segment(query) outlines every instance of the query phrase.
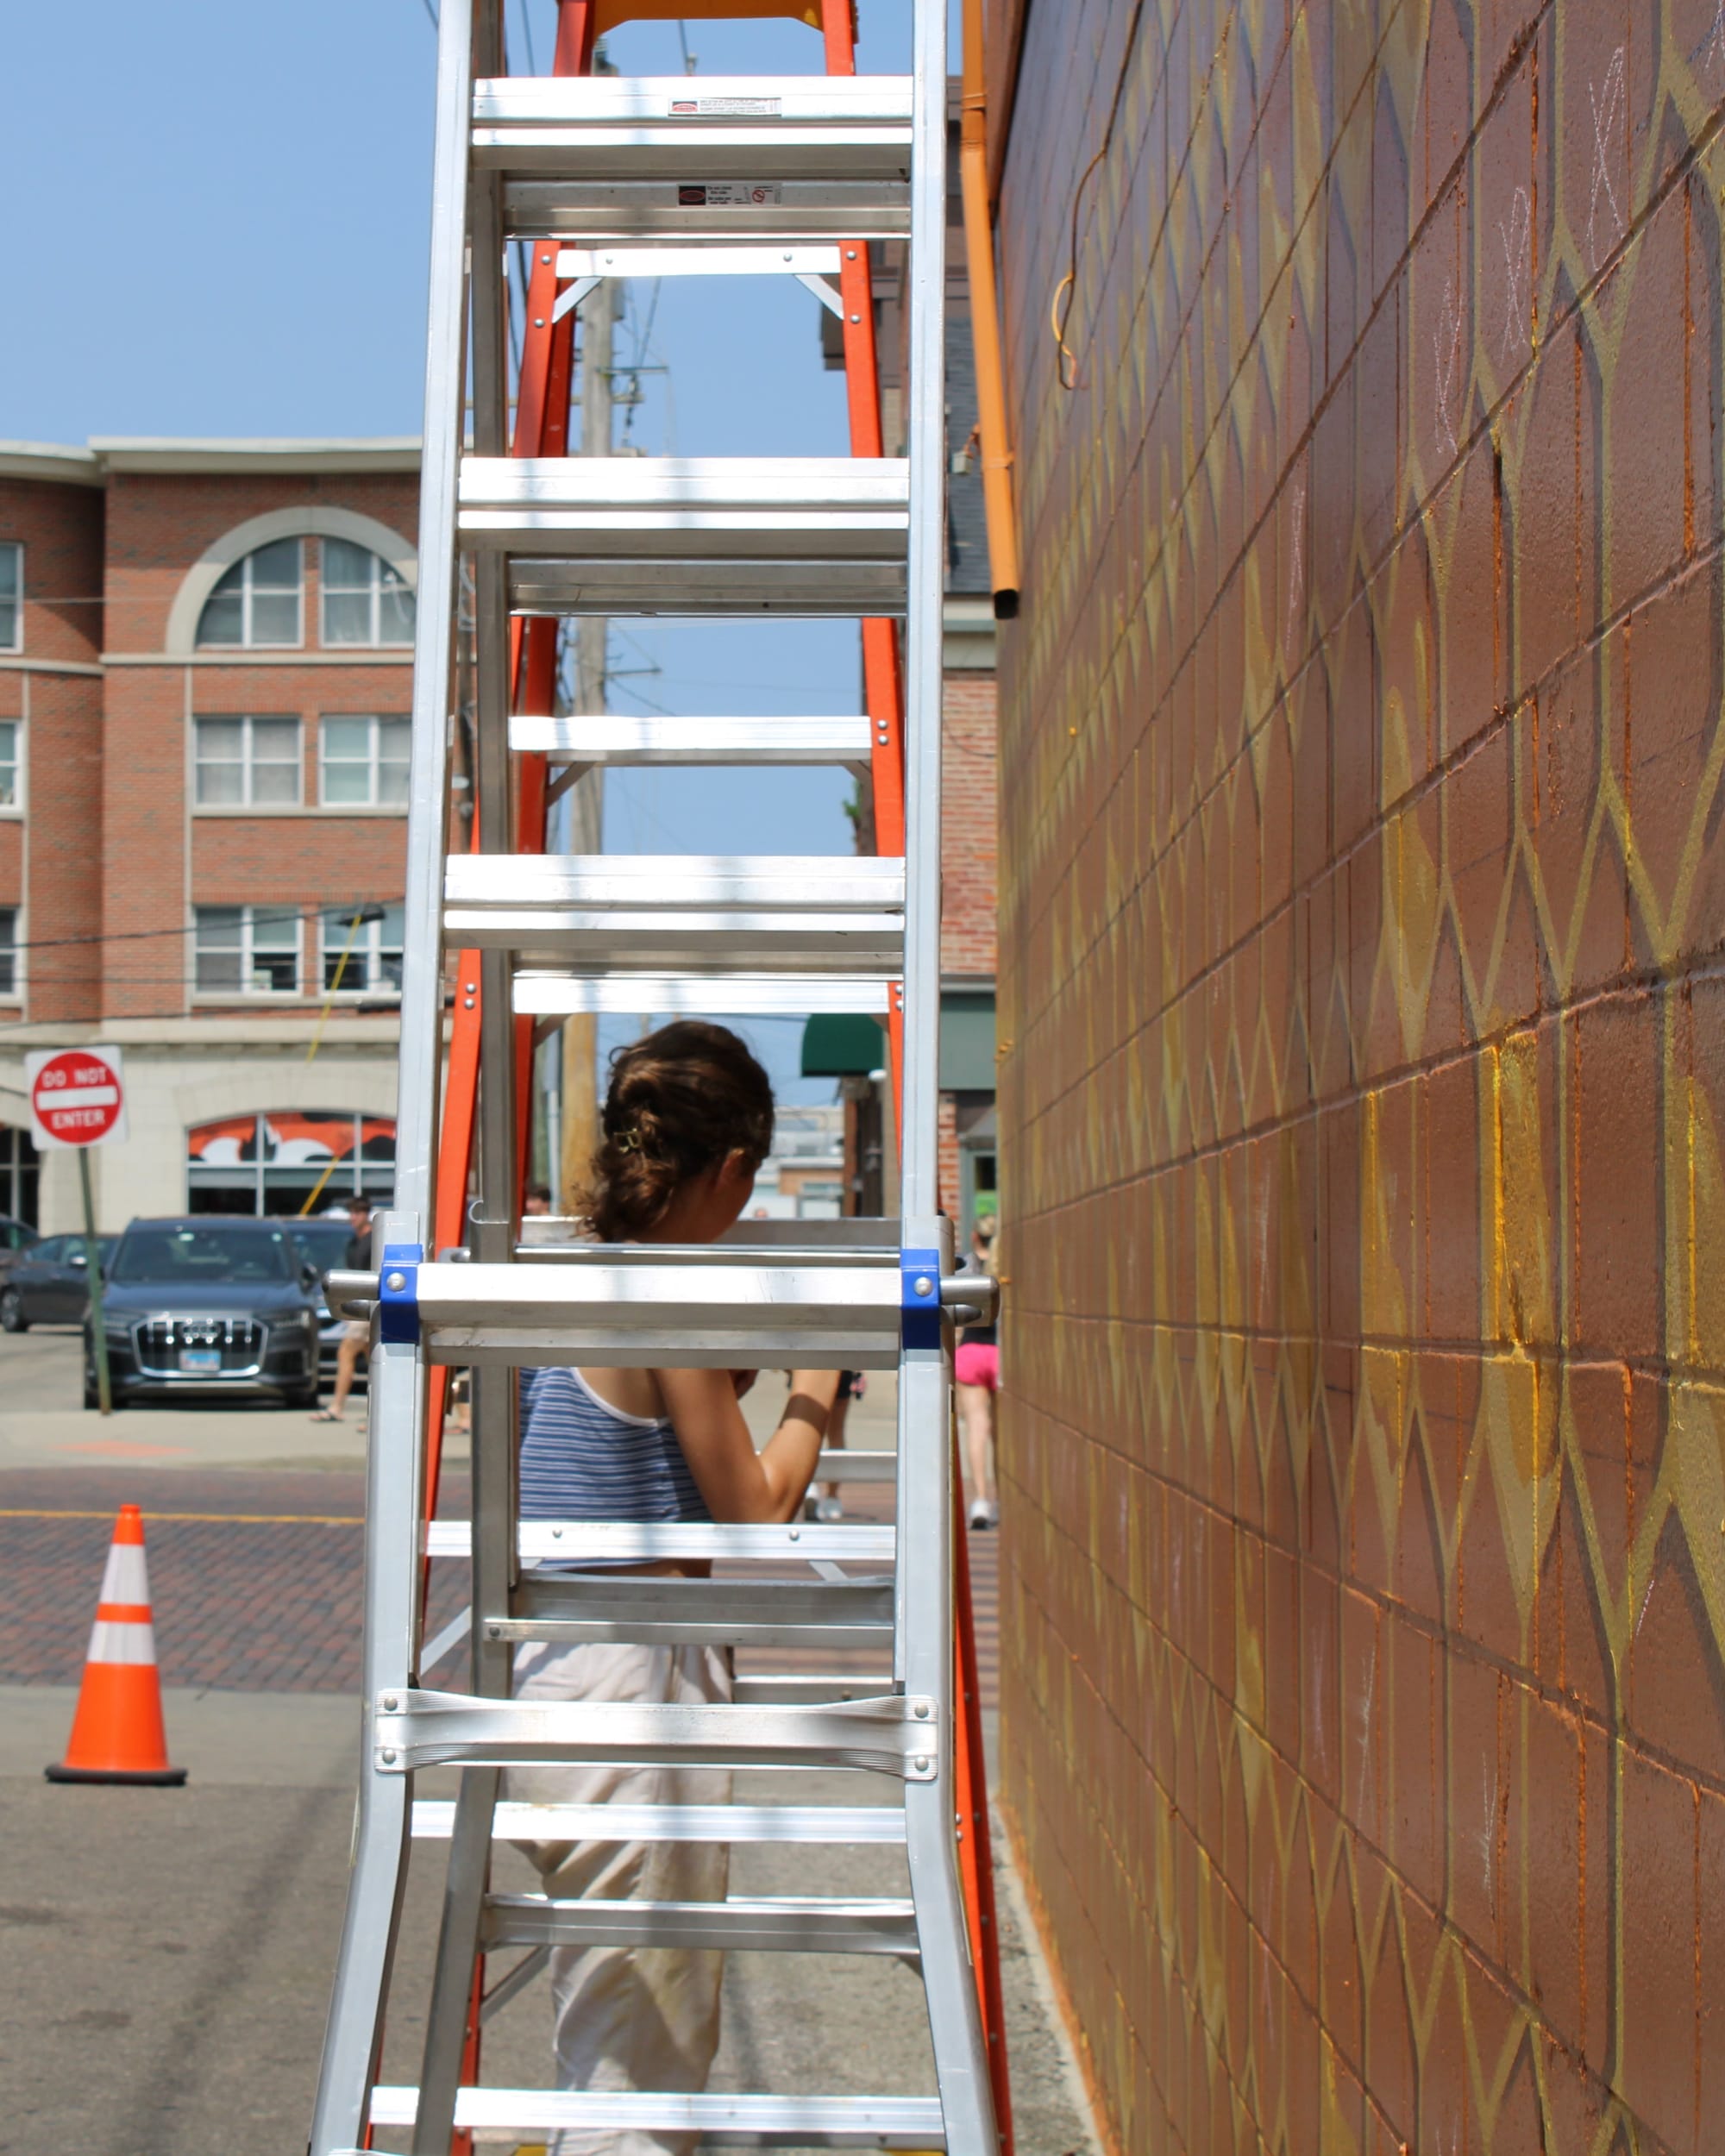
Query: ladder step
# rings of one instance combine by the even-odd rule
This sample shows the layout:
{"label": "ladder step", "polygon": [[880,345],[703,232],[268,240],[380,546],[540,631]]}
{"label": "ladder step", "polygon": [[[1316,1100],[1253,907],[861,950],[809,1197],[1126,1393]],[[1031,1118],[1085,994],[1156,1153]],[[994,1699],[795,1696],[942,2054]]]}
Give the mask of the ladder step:
{"label": "ladder step", "polygon": [[681,975],[597,971],[575,974],[516,973],[512,985],[512,1008],[522,1015],[554,1016],[593,1012],[624,1015],[747,1016],[776,1014],[856,1013],[884,1018],[893,1007],[894,979],[887,975]]}
{"label": "ladder step", "polygon": [[866,716],[719,718],[572,714],[562,716],[514,715],[510,721],[510,748],[584,765],[804,766],[867,763],[870,751],[870,723]]}
{"label": "ladder step", "polygon": [[908,464],[903,459],[806,457],[774,458],[624,457],[504,458],[468,455],[461,461],[459,489],[459,529],[475,545],[517,552],[602,552],[651,560],[673,555],[728,561],[781,553],[850,561],[902,561],[908,527]]}
{"label": "ladder step", "polygon": [[884,1670],[869,1674],[820,1677],[791,1674],[737,1677],[733,1683],[733,1699],[736,1704],[783,1706],[811,1705],[852,1701],[878,1694],[888,1678]]}
{"label": "ladder step", "polygon": [[822,1450],[815,1479],[821,1482],[893,1483],[897,1480],[898,1454],[895,1451],[871,1451],[846,1448]]}
{"label": "ladder step", "polygon": [[[534,2134],[545,2137],[564,2131],[699,2134],[705,2147],[821,2147],[935,2150],[947,2147],[939,2098],[861,2095],[823,2096],[704,2093],[699,2095],[561,2091],[469,2086],[458,2091],[455,2126],[480,2138],[500,2139]],[[416,2087],[384,2085],[372,2090],[369,2117],[374,2127],[408,2127],[416,2120],[418,2092]],[[360,2156],[360,2152],[342,2152],[331,2156]]]}
{"label": "ladder step", "polygon": [[902,962],[903,865],[900,860],[837,856],[777,856],[752,859],[715,856],[452,855],[445,864],[446,927],[452,941],[463,948],[512,950],[534,967],[591,959],[614,971],[625,957],[656,971],[685,967],[719,970],[882,973]]}
{"label": "ladder step", "polygon": [[523,906],[550,906],[637,911],[655,907],[677,911],[731,907],[794,915],[808,909],[863,912],[903,906],[904,866],[900,858],[845,856],[518,855],[476,853],[451,855],[446,862],[446,894],[452,904]]}
{"label": "ladder step", "polygon": [[913,86],[908,77],[704,78],[698,85],[687,77],[491,78],[474,85],[472,142],[475,166],[506,172],[641,180],[797,179],[809,181],[902,180],[907,172],[911,146]]}
{"label": "ladder step", "polygon": [[656,559],[630,560],[596,548],[556,555],[512,555],[508,563],[508,601],[516,612],[561,616],[612,615],[696,618],[756,616],[791,618],[901,616],[906,608],[906,577],[901,561],[824,560],[787,551],[773,557],[731,561],[670,551]]}
{"label": "ladder step", "polygon": [[[608,1522],[525,1520],[518,1527],[519,1558],[524,1564],[681,1561],[892,1563],[895,1553],[895,1529],[889,1525],[856,1522],[826,1524],[725,1524],[695,1522]],[[425,1554],[433,1558],[467,1557],[471,1553],[471,1522],[443,1520],[431,1522],[425,1532]]]}
{"label": "ladder step", "polygon": [[[898,1805],[841,1807],[583,1804],[534,1805],[503,1800],[493,1809],[493,1837],[501,1840],[562,1840],[899,1846],[906,1839],[905,1815]],[[455,1801],[419,1799],[412,1806],[412,1833],[417,1839],[447,1840],[454,1831]]]}
{"label": "ladder step", "polygon": [[879,1897],[847,1901],[794,1896],[735,1897],[724,1902],[654,1902],[501,1895],[488,1896],[480,1938],[486,1947],[580,1945],[668,1948],[913,1955],[918,1952],[914,1904],[907,1899]]}
{"label": "ladder step", "polygon": [[626,1575],[525,1580],[514,1613],[486,1617],[482,1630],[489,1639],[559,1642],[625,1641],[648,1645],[721,1644],[846,1649],[891,1644],[894,1600],[891,1581],[649,1579]]}
{"label": "ladder step", "polygon": [[434,1363],[496,1362],[521,1367],[585,1362],[612,1367],[663,1367],[887,1369],[898,1362],[902,1326],[900,1276],[896,1269],[859,1264],[773,1267],[737,1263],[700,1265],[558,1263],[548,1250],[541,1262],[518,1264],[428,1263],[417,1268],[417,1318]]}
{"label": "ladder step", "polygon": [[560,280],[733,275],[838,276],[841,271],[840,248],[830,243],[777,246],[707,245],[644,247],[565,248],[558,251],[555,269]]}
{"label": "ladder step", "polygon": [[676,1704],[506,1700],[411,1689],[380,1694],[372,1723],[376,1770],[399,1774],[444,1764],[518,1764],[562,1762],[759,1767],[846,1767],[895,1775],[910,1782],[936,1779],[940,1732],[932,1700],[896,1694],[815,1704]]}

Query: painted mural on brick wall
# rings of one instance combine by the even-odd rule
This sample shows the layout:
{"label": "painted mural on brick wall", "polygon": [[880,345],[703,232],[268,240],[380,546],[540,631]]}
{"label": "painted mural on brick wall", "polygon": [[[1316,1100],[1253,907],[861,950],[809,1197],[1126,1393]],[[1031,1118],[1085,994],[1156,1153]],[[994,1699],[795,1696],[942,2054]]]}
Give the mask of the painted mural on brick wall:
{"label": "painted mural on brick wall", "polygon": [[1000,207],[1026,599],[1002,654],[1002,1156],[1008,1249],[1002,1669],[1007,1793],[1093,2071],[1124,2149],[1581,2156],[1725,2148],[1725,869],[1720,530],[1725,474],[1725,6],[1718,0],[1220,4],[1218,0],[1032,0]]}

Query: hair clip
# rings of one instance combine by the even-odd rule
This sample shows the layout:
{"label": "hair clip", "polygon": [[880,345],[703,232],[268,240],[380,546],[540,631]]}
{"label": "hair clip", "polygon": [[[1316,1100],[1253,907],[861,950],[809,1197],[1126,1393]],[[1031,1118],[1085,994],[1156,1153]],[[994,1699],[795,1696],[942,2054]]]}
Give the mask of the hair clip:
{"label": "hair clip", "polygon": [[618,1150],[628,1152],[639,1152],[643,1150],[640,1131],[632,1127],[617,1134],[612,1141]]}

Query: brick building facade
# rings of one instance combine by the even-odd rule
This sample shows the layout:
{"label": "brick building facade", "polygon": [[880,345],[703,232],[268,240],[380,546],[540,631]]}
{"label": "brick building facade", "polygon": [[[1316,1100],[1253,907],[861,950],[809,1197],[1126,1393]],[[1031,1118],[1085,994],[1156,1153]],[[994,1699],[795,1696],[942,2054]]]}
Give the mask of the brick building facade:
{"label": "brick building facade", "polygon": [[1427,0],[1226,7],[1210,0],[991,0],[991,115],[1024,567],[1022,617],[1002,632],[1001,1115],[1006,1238],[1001,1757],[1008,1805],[1115,2145],[1136,2156],[1706,2153],[1725,2146],[1725,1359],[1716,1259],[1725,1239],[1725,832],[1721,832],[1725,46],[1716,0]]}
{"label": "brick building facade", "polygon": [[359,1184],[386,1193],[392,1181],[398,909],[404,889],[405,719],[410,708],[418,460],[416,443],[96,442],[85,449],[0,443],[0,1205],[53,1229],[72,1225],[77,1201],[70,1155],[34,1163],[22,1075],[28,1050],[105,1041],[126,1053],[130,1137],[93,1159],[104,1224],[186,1206],[294,1211],[315,1188],[329,1203]]}

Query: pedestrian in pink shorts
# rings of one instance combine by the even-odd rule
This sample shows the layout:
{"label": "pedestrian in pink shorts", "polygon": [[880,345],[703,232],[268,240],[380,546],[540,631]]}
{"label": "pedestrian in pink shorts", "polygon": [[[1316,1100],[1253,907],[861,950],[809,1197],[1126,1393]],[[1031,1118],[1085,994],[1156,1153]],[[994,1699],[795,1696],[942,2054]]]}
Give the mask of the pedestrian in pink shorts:
{"label": "pedestrian in pink shorts", "polygon": [[[992,1320],[962,1329],[954,1362],[958,1407],[964,1431],[971,1485],[969,1520],[971,1528],[989,1529],[999,1522],[994,1473],[994,1401],[999,1382],[999,1355],[995,1323]],[[979,1218],[974,1230],[969,1268],[992,1274],[995,1266],[996,1215]]]}

